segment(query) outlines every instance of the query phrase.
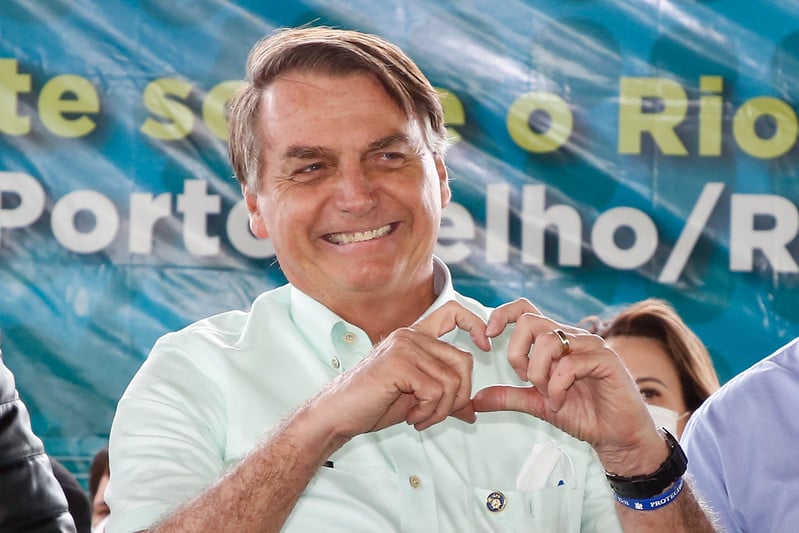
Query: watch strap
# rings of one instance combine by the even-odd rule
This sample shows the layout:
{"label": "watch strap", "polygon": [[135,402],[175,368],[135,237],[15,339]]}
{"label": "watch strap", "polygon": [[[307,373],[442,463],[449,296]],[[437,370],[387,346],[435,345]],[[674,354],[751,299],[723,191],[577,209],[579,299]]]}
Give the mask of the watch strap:
{"label": "watch strap", "polygon": [[663,493],[666,489],[677,481],[685,472],[687,468],[687,457],[674,436],[664,428],[660,427],[659,431],[664,437],[669,448],[669,455],[656,472],[651,474],[625,477],[606,472],[606,476],[611,487],[615,494],[624,498],[641,499],[648,499]]}

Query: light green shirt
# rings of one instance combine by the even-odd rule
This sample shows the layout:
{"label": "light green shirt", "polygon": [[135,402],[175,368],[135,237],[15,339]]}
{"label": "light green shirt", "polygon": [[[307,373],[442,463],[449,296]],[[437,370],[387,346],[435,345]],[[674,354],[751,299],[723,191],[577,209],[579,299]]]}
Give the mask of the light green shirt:
{"label": "light green shirt", "polygon": [[[163,515],[219,478],[227,468],[241,460],[284,416],[338,374],[346,371],[373,348],[366,334],[289,284],[258,296],[249,312],[234,311],[214,316],[160,338],[119,402],[110,437],[112,481],[106,494],[111,510],[108,533],[130,532],[148,528]],[[528,414],[508,413],[480,413],[476,424],[468,424],[452,417],[420,433],[405,423],[354,438],[329,458],[333,467],[321,467],[304,492],[285,525],[283,531],[304,533],[321,531],[368,532],[402,531],[415,533],[513,531],[620,531],[613,501],[600,464],[592,448]],[[475,348],[467,332],[456,330],[441,338],[474,354],[473,391],[494,383],[521,384],[505,358],[507,335],[494,339],[491,354]],[[438,298],[428,312],[454,299],[486,319],[491,310],[455,292],[445,265],[436,260]],[[534,447],[537,454],[532,463],[535,481],[517,487],[517,476]]]}

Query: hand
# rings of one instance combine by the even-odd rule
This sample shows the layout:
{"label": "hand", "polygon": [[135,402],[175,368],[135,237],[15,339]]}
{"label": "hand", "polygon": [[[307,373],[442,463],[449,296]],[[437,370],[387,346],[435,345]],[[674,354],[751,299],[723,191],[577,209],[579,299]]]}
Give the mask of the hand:
{"label": "hand", "polygon": [[[508,344],[508,361],[521,379],[535,385],[529,387],[491,386],[481,390],[474,397],[473,406],[476,411],[514,410],[531,414],[549,422],[577,438],[588,442],[596,449],[606,469],[622,475],[633,470],[643,473],[654,472],[665,457],[665,445],[657,432],[631,376],[621,360],[602,338],[581,329],[564,325],[546,317],[529,301],[521,299],[498,307],[488,319],[486,334],[490,337],[498,336],[510,323],[515,325]],[[552,331],[557,328],[563,329],[569,342],[568,354],[559,337]]]}
{"label": "hand", "polygon": [[454,301],[446,304],[412,326],[396,330],[380,343],[350,371],[341,375],[312,400],[324,413],[322,420],[334,424],[334,432],[346,439],[365,432],[376,431],[403,421],[413,425],[420,431],[454,415],[468,422],[474,422],[475,414],[471,404],[471,390],[473,361],[471,354],[438,339],[442,335],[457,328],[469,331],[476,346],[486,351],[490,350],[490,341],[485,332],[486,323],[481,318]]}

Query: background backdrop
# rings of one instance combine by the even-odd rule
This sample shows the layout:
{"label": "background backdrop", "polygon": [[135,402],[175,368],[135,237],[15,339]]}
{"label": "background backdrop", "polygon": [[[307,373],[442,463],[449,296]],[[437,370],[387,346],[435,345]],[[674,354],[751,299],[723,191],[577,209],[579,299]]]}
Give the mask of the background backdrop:
{"label": "background backdrop", "polygon": [[622,0],[558,0],[485,2],[462,0],[342,0],[277,2],[206,0],[4,0],[0,5],[0,331],[3,353],[48,450],[82,477],[93,454],[105,444],[117,400],[157,337],[207,315],[248,305],[257,294],[284,282],[268,242],[253,240],[226,157],[224,103],[242,76],[247,52],[258,38],[278,27],[320,23],[378,33],[407,50],[441,92],[455,144],[447,157],[455,195],[444,222],[438,253],[452,267],[457,288],[492,305],[523,295],[557,318],[572,322],[592,313],[608,316],[626,304],[652,295],[667,298],[708,345],[723,382],[799,333],[798,275],[797,92],[799,37],[799,4],[791,0],[714,1]]}

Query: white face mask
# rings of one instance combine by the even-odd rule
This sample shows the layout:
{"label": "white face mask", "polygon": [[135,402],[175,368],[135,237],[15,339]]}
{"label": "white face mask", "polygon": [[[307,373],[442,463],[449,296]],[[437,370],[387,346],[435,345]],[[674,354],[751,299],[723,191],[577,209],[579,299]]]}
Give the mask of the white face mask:
{"label": "white face mask", "polygon": [[95,525],[91,527],[91,533],[105,533],[106,528],[109,518],[109,516],[105,516],[102,520]]}
{"label": "white face mask", "polygon": [[647,408],[651,416],[655,423],[656,427],[663,427],[676,437],[678,421],[687,416],[690,412],[690,411],[680,414],[670,409],[655,405],[647,404]]}

